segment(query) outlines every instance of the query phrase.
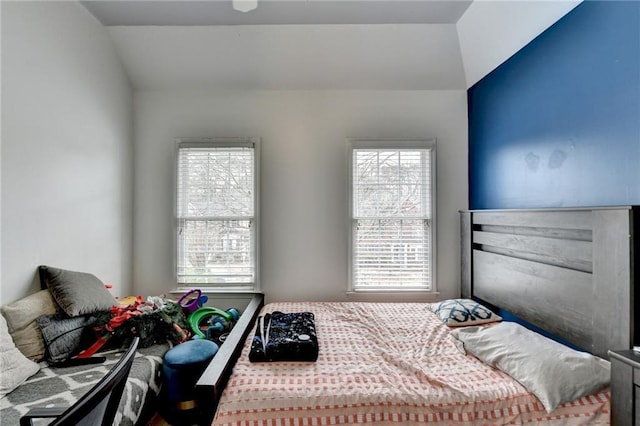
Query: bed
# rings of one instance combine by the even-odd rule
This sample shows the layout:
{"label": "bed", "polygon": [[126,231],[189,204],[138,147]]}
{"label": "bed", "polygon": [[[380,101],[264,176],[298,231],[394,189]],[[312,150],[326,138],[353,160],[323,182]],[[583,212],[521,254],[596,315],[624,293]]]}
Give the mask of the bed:
{"label": "bed", "polygon": [[[550,412],[530,390],[501,370],[490,366],[460,348],[460,342],[426,303],[307,303],[269,303],[260,313],[309,311],[315,314],[320,353],[317,362],[250,363],[248,359],[254,325],[248,322],[229,361],[215,360],[199,381],[200,386],[211,386],[217,407],[213,425],[298,425],[367,423],[388,424],[609,424],[612,403],[609,389],[604,386],[579,398],[554,406]],[[609,350],[630,348],[635,341],[637,319],[634,314],[635,258],[639,251],[632,232],[638,223],[637,207],[491,211],[461,211],[462,297],[476,300],[497,312],[514,314],[529,326],[551,334],[570,345],[585,349],[603,360]],[[255,319],[261,305],[259,300],[254,303],[255,315],[247,315],[247,322]],[[483,330],[496,329],[495,322],[475,327]]]}

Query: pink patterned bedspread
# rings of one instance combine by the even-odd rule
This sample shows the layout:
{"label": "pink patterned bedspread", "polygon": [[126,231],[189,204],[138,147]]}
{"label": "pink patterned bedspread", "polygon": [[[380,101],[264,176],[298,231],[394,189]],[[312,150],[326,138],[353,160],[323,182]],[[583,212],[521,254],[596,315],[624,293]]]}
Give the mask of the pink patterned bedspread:
{"label": "pink patterned bedspread", "polygon": [[456,347],[456,340],[450,335],[449,330],[423,303],[396,304],[386,303],[279,303],[266,305],[262,313],[274,311],[291,312],[309,311],[314,313],[319,346],[318,362],[249,363],[248,356],[253,332],[251,332],[220,401],[213,425],[287,426],[374,423],[382,425],[413,425],[427,422],[445,425],[544,424],[560,425],[609,424],[610,398],[608,389],[561,406],[549,415],[534,396],[512,378],[471,356],[463,355]]}

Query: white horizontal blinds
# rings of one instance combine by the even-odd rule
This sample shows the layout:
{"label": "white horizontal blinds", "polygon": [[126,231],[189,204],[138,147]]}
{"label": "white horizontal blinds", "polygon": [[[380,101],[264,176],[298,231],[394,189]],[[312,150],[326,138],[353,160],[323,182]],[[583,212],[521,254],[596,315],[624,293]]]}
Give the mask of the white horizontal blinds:
{"label": "white horizontal blinds", "polygon": [[253,284],[255,279],[255,201],[254,150],[252,146],[193,146],[185,145],[178,148],[178,192],[177,196],[178,242],[177,274],[179,283]]}
{"label": "white horizontal blinds", "polygon": [[430,173],[431,149],[354,149],[352,170],[353,218],[353,285],[355,289],[398,288],[431,290],[430,262],[431,178]]}

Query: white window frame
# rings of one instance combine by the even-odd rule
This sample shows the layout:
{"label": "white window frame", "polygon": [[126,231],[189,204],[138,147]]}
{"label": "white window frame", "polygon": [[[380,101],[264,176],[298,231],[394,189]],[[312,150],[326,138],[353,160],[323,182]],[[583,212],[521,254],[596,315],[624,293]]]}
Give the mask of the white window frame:
{"label": "white window frame", "polygon": [[[350,138],[345,141],[347,145],[348,177],[348,288],[348,293],[388,293],[393,292],[398,293],[419,292],[428,294],[437,292],[436,279],[437,275],[436,270],[436,186],[436,139],[358,139]],[[423,287],[391,286],[384,287],[380,286],[356,286],[354,276],[355,261],[354,240],[355,234],[354,229],[358,220],[354,216],[354,184],[353,167],[354,153],[356,149],[399,150],[427,149],[431,151],[429,168],[430,178],[430,211],[428,215],[430,219],[428,225],[430,229],[429,254],[429,266],[428,283]]]}
{"label": "white window frame", "polygon": [[[175,148],[174,218],[174,274],[176,281],[176,290],[183,291],[194,288],[200,288],[210,293],[215,292],[229,293],[260,292],[260,162],[260,151],[261,139],[256,137],[239,138],[223,137],[214,138],[175,138]],[[220,283],[180,282],[178,278],[178,256],[180,255],[179,240],[180,217],[178,215],[179,168],[179,154],[180,148],[196,147],[200,148],[213,147],[223,148],[228,147],[254,147],[254,207],[253,224],[255,228],[253,234],[254,278],[252,283],[238,283],[230,282]]]}

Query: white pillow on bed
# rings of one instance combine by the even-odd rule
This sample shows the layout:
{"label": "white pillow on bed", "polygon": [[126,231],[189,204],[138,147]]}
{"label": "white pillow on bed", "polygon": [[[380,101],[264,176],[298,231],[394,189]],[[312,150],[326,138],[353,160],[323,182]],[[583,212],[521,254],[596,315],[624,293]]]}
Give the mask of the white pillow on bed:
{"label": "white pillow on bed", "polygon": [[12,391],[30,377],[39,371],[39,365],[25,357],[15,346],[9,333],[6,321],[4,317],[0,314],[0,399]]}
{"label": "white pillow on bed", "polygon": [[430,304],[429,308],[449,327],[455,327],[475,325],[501,321],[502,318],[484,306],[471,299],[450,299],[439,302]]}
{"label": "white pillow on bed", "polygon": [[539,399],[549,414],[559,405],[593,393],[610,383],[610,363],[589,353],[576,351],[513,322],[503,322],[489,327],[476,326],[456,329],[451,333],[463,343],[465,350],[489,365],[495,367],[508,374],[524,386]]}

